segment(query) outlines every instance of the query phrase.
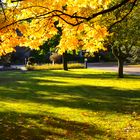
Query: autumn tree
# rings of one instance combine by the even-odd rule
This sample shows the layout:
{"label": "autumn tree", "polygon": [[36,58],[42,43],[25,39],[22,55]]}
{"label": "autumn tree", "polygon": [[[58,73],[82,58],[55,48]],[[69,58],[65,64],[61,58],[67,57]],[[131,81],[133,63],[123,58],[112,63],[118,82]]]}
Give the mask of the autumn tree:
{"label": "autumn tree", "polygon": [[[34,0],[25,0],[17,1],[15,0],[11,2],[8,0],[1,1],[0,26],[0,55],[4,55],[10,52],[14,51],[14,47],[17,45],[22,46],[28,46],[32,49],[39,49],[38,47],[44,43],[47,40],[56,34],[57,34],[57,30],[53,22],[59,21],[59,24],[56,26],[62,28],[62,36],[59,44],[57,47],[58,53],[62,54],[66,51],[70,51],[79,49],[88,51],[89,52],[97,52],[101,49],[105,49],[103,45],[104,38],[109,34],[106,25],[102,24],[101,19],[102,21],[104,15],[113,11],[117,9],[121,9],[121,14],[120,18],[114,21],[110,24],[115,24],[126,17],[127,13],[123,14],[127,7],[131,7],[129,11],[128,9],[128,13],[132,11],[134,6],[138,0],[116,0],[118,1],[110,0],[74,0],[76,1],[68,0],[38,0],[40,1]],[[17,28],[23,35],[19,37],[16,32]]]}

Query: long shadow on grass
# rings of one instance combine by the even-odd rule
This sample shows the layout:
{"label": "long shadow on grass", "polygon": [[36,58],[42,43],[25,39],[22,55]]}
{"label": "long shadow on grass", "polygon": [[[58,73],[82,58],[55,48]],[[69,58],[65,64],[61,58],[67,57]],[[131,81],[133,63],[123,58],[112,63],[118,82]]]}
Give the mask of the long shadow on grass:
{"label": "long shadow on grass", "polygon": [[[16,72],[10,73],[12,72],[5,73],[6,77],[5,78],[4,74],[0,81],[0,86],[2,87],[0,91],[0,100],[7,101],[26,102],[32,102],[42,104],[51,105],[57,107],[65,107],[74,108],[85,109],[93,111],[116,111],[122,113],[131,113],[135,111],[135,112],[140,113],[140,90],[126,90],[114,89],[110,87],[95,86],[81,85],[71,85],[66,82],[55,80],[55,77],[59,77],[82,78],[86,77],[87,78],[99,78],[103,79],[108,78],[112,78],[112,74],[108,73],[96,74],[81,74],[69,73],[61,71],[60,72],[54,71],[47,71],[43,72],[31,72],[23,74],[18,72]],[[43,79],[35,79],[38,77],[45,77],[49,76],[54,77],[54,80],[47,80],[47,78]],[[44,85],[39,84],[41,83],[45,83],[43,82],[47,83]],[[134,77],[129,77],[132,78]]]}
{"label": "long shadow on grass", "polygon": [[78,86],[68,85],[69,86],[63,85],[38,85],[38,83],[32,80],[32,82],[30,83],[20,83],[16,84],[17,88],[12,86],[8,86],[8,88],[5,87],[5,90],[1,90],[0,95],[0,100],[7,101],[23,102],[30,102],[49,105],[56,107],[65,107],[74,108],[85,109],[93,111],[109,111],[107,112],[116,111],[122,113],[131,113],[135,111],[135,112],[140,113],[140,90],[124,90],[114,89],[110,87],[92,86],[82,85]]}
{"label": "long shadow on grass", "polygon": [[74,121],[67,120],[61,119],[57,117],[52,116],[48,114],[49,115],[33,114],[24,114],[13,112],[1,112],[0,115],[1,120],[0,131],[0,139],[3,140],[44,140],[63,139],[68,139],[75,140],[88,139],[95,138],[97,134],[99,136],[107,135],[106,134],[103,130],[99,129],[96,125],[90,125],[87,123],[82,123]]}

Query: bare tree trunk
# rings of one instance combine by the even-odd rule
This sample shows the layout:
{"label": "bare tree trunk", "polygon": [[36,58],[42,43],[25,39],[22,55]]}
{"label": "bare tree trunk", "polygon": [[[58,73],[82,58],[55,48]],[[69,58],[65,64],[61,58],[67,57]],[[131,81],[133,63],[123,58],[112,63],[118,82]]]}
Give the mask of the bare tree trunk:
{"label": "bare tree trunk", "polygon": [[68,70],[67,57],[67,51],[65,51],[62,56],[63,69],[67,71]]}
{"label": "bare tree trunk", "polygon": [[118,78],[123,78],[124,76],[123,71],[123,67],[124,61],[122,59],[118,59]]}

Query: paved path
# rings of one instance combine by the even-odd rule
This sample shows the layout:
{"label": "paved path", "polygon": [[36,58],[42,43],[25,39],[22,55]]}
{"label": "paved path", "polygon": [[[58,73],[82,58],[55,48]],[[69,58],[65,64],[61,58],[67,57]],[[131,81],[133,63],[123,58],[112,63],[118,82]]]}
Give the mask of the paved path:
{"label": "paved path", "polygon": [[[15,68],[23,70],[26,70],[25,65],[11,65],[11,68]],[[4,68],[2,67],[4,66],[0,66],[0,69]]]}
{"label": "paved path", "polygon": [[[117,72],[118,70],[117,64],[105,63],[88,63],[88,68],[91,68],[104,70]],[[134,66],[130,65],[132,66],[126,65],[124,67],[124,72],[125,74],[140,75],[140,67]]]}

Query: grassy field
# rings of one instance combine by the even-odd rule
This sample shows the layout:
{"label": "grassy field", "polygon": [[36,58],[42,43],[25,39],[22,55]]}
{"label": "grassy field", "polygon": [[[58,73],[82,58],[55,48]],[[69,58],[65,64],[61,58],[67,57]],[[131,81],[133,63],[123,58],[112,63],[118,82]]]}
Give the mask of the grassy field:
{"label": "grassy field", "polygon": [[81,69],[82,70],[70,70],[65,72],[61,70],[47,71],[38,71],[22,73],[23,72],[0,72],[0,140],[139,140],[140,138],[140,76],[128,76],[124,79],[117,79],[115,73],[110,73],[101,71]]}

